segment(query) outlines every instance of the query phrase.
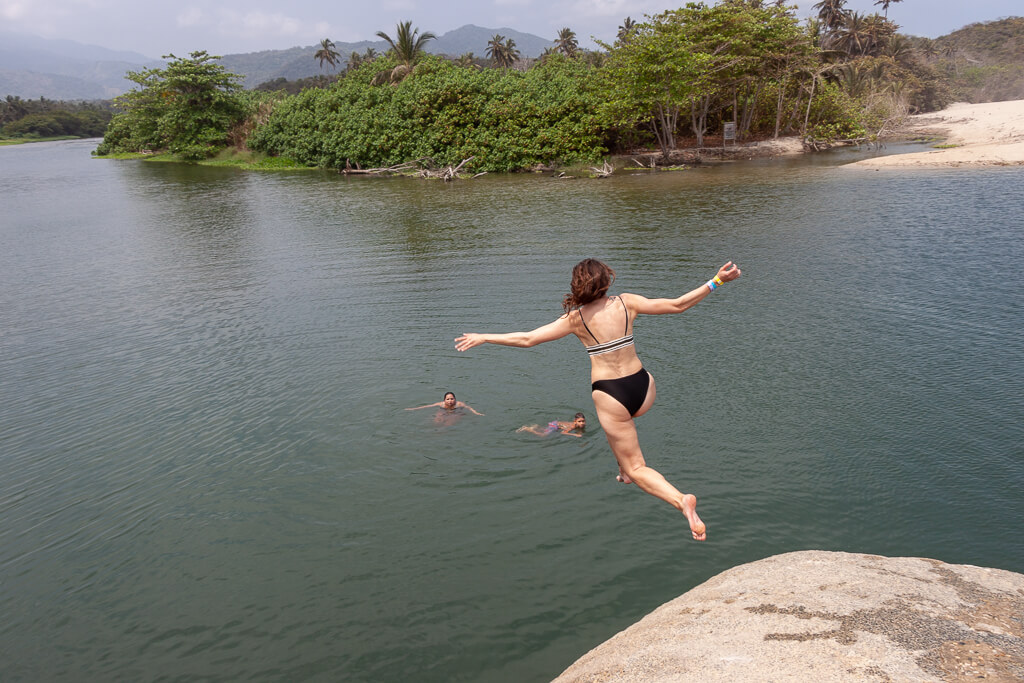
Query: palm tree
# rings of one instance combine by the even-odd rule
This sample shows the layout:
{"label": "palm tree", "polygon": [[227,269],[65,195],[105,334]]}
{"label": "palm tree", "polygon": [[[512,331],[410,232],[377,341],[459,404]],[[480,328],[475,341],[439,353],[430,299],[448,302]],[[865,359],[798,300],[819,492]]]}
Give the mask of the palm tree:
{"label": "palm tree", "polygon": [[463,68],[474,68],[479,69],[480,67],[476,62],[476,58],[472,51],[470,51],[461,55],[453,60],[454,63]]}
{"label": "palm tree", "polygon": [[419,29],[413,29],[409,20],[396,25],[396,36],[394,40],[388,35],[382,31],[378,31],[376,35],[388,42],[391,47],[391,51],[395,56],[399,63],[391,73],[391,82],[398,82],[410,73],[424,51],[424,47],[427,42],[438,37],[430,31],[419,34]]}
{"label": "palm tree", "polygon": [[952,61],[955,75],[959,77],[958,58],[960,51],[958,45],[952,42],[945,42],[941,47],[941,54]]}
{"label": "palm tree", "polygon": [[505,37],[499,34],[495,34],[488,42],[487,46],[486,55],[499,66],[503,66],[504,58],[504,43]]}
{"label": "palm tree", "polygon": [[890,35],[884,45],[882,53],[886,56],[890,57],[899,64],[905,67],[911,66],[917,51],[909,39],[899,34]]}
{"label": "palm tree", "polygon": [[902,0],[876,0],[875,5],[881,5],[884,11],[884,15],[887,19],[887,12],[890,5],[897,3],[902,2]]}
{"label": "palm tree", "polygon": [[505,68],[511,67],[519,57],[520,53],[515,47],[515,41],[510,38],[507,39],[503,36],[496,33],[488,43],[487,55],[498,67]]}
{"label": "palm tree", "polygon": [[511,38],[507,38],[504,45],[504,50],[508,60],[508,65],[509,67],[513,66],[516,61],[520,59],[521,53],[516,47],[516,42]]}
{"label": "palm tree", "polygon": [[325,38],[321,41],[319,50],[314,55],[314,59],[318,59],[321,70],[326,61],[332,68],[337,65],[341,54],[335,48],[335,44],[330,40]]}
{"label": "palm tree", "polygon": [[576,54],[578,47],[578,42],[575,33],[567,27],[560,30],[558,36],[554,42],[557,49],[570,58]]}
{"label": "palm tree", "polygon": [[827,32],[831,32],[836,30],[841,27],[845,17],[850,13],[845,7],[846,0],[821,0],[811,7],[818,10],[818,17]]}
{"label": "palm tree", "polygon": [[870,51],[873,36],[871,24],[865,16],[857,12],[853,12],[847,15],[843,23],[837,30],[836,34],[835,47],[845,52],[849,55],[865,55]]}
{"label": "palm tree", "polygon": [[896,34],[897,26],[880,15],[874,14],[864,18],[867,33],[869,37],[864,54],[876,55],[882,50],[889,39]]}
{"label": "palm tree", "polygon": [[628,15],[621,26],[618,27],[617,39],[622,43],[626,43],[629,42],[630,35],[637,24]]}
{"label": "palm tree", "polygon": [[929,60],[933,60],[939,56],[940,52],[939,48],[935,40],[930,38],[916,38],[914,41],[914,48],[917,52],[919,54]]}

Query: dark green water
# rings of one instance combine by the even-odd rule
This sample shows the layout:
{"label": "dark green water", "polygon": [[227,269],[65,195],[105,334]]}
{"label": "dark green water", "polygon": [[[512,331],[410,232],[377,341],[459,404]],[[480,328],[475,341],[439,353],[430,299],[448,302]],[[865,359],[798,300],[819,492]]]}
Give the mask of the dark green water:
{"label": "dark green water", "polygon": [[[413,180],[347,180],[334,174],[271,174],[89,159],[89,141],[0,147],[0,615],[0,681],[544,681],[659,605],[730,567],[778,553],[815,549],[913,556],[1024,571],[1024,419],[1022,169],[875,172],[840,167],[866,151],[593,181],[491,176],[449,185]],[[637,351],[658,381],[658,403],[638,424],[646,458],[683,489],[698,494],[710,541],[694,544],[681,517],[666,505],[614,482],[615,464],[592,413],[587,356],[573,338],[524,351],[490,346],[457,355],[451,340],[463,331],[512,331],[555,319],[571,266],[585,255],[606,259],[619,273],[616,290],[674,296],[703,283],[727,258],[739,262],[745,274],[684,315],[640,319]],[[482,413],[447,426],[404,408],[437,401],[448,388]],[[583,439],[515,434],[519,425],[568,418],[581,409],[593,426]]]}

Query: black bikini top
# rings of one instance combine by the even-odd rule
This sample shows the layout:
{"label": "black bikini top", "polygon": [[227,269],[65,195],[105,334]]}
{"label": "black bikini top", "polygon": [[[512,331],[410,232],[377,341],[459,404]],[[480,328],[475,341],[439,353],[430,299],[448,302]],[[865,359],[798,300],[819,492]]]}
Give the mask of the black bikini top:
{"label": "black bikini top", "polygon": [[[632,334],[627,334],[629,321],[628,318],[628,312],[621,297],[617,297],[621,303],[626,314],[626,319],[624,332],[624,336],[608,342],[602,343],[599,342],[594,345],[584,346],[590,356],[594,356],[616,351],[623,348],[634,345],[634,339]],[[595,337],[583,318],[582,311],[578,308],[583,325],[592,338],[597,342],[596,335]]]}

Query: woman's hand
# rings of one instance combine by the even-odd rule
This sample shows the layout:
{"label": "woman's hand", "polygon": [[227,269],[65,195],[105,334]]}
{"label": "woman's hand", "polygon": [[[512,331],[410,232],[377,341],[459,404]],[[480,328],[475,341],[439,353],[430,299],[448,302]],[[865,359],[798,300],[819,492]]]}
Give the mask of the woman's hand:
{"label": "woman's hand", "polygon": [[461,352],[475,347],[485,343],[484,335],[477,333],[464,333],[463,335],[455,339],[455,349]]}
{"label": "woman's hand", "polygon": [[741,275],[741,270],[731,261],[721,267],[716,275],[724,282],[732,281]]}

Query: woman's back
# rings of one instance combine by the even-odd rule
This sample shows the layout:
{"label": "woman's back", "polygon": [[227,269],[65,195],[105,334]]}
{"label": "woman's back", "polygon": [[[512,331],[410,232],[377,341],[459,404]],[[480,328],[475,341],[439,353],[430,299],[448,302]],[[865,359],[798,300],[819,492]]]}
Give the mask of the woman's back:
{"label": "woman's back", "polygon": [[642,365],[636,353],[631,329],[633,316],[620,296],[606,296],[578,308],[575,312],[578,322],[576,333],[585,346],[592,361],[592,381],[603,379],[620,377],[638,371]]}

